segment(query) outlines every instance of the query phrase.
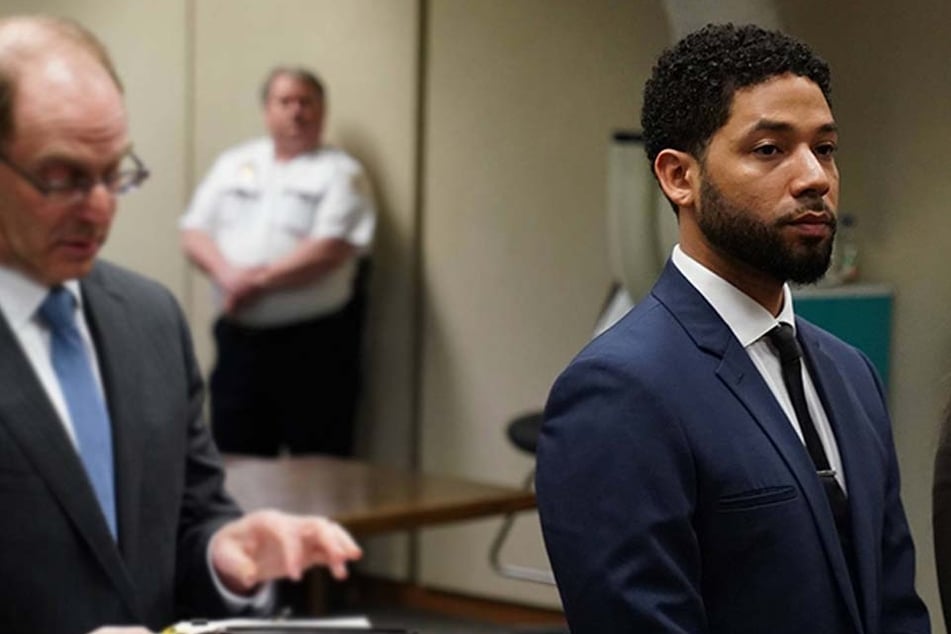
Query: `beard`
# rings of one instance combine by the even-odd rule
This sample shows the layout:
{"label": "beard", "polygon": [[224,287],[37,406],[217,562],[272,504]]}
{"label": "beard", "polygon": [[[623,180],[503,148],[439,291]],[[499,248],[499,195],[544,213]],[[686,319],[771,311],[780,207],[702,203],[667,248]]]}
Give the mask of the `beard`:
{"label": "beard", "polygon": [[[789,281],[799,284],[811,284],[821,279],[829,267],[836,228],[836,219],[821,197],[806,201],[796,211],[786,214],[771,222],[763,221],[754,210],[734,204],[707,178],[702,179],[700,194],[700,211],[697,215],[698,226],[708,241],[723,254],[784,282]],[[794,241],[784,238],[783,229],[804,211],[822,211],[827,214],[831,232],[827,237],[800,237]]]}

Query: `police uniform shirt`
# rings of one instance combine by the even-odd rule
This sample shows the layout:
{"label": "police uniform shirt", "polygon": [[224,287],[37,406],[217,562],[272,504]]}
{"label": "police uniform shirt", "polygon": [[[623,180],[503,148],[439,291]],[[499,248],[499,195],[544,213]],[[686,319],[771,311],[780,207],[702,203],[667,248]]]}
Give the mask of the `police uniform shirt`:
{"label": "police uniform shirt", "polygon": [[[360,256],[368,253],[373,238],[376,214],[369,182],[360,163],[340,149],[322,147],[287,161],[276,161],[272,139],[264,138],[243,144],[221,155],[197,190],[181,222],[181,228],[202,230],[214,239],[223,256],[235,266],[248,267],[267,264],[287,255],[305,239],[338,238],[356,247]],[[357,258],[352,258],[313,283],[269,293],[234,317],[243,325],[264,327],[296,322],[329,314],[343,307],[351,297]],[[220,309],[222,296],[219,290],[216,298]]]}

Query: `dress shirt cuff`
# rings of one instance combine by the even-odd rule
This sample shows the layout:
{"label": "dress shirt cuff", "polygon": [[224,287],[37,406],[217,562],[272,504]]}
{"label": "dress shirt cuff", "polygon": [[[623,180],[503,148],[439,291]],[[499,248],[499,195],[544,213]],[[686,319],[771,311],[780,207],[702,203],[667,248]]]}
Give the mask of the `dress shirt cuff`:
{"label": "dress shirt cuff", "polygon": [[235,612],[250,611],[256,613],[262,613],[269,612],[275,604],[275,592],[273,583],[263,584],[253,595],[247,596],[237,595],[226,588],[212,564],[210,542],[206,550],[206,561],[210,575],[219,594],[229,609]]}

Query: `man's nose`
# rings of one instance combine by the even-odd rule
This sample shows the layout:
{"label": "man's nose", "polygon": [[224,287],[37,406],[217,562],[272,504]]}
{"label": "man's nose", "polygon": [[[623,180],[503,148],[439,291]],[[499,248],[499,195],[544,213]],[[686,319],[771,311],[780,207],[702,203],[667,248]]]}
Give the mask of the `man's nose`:
{"label": "man's nose", "polygon": [[792,184],[792,195],[797,198],[808,196],[823,197],[830,191],[836,180],[834,164],[824,161],[810,148],[801,148],[794,157],[794,168],[796,172]]}
{"label": "man's nose", "polygon": [[80,206],[83,219],[93,222],[101,222],[109,219],[114,211],[116,204],[116,195],[109,187],[106,183],[100,180],[92,185],[85,194]]}

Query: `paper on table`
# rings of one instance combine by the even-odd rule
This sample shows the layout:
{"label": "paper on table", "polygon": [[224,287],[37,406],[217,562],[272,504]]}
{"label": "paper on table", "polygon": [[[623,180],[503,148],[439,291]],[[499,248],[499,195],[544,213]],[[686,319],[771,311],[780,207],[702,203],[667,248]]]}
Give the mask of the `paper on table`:
{"label": "paper on table", "polygon": [[278,627],[283,631],[302,630],[312,628],[367,629],[371,627],[370,621],[364,617],[344,617],[342,618],[305,619],[278,620],[268,619],[229,619],[213,621],[203,620],[195,620],[178,623],[164,630],[163,634],[211,634],[217,632],[239,631],[250,628],[258,629],[269,627]]}

